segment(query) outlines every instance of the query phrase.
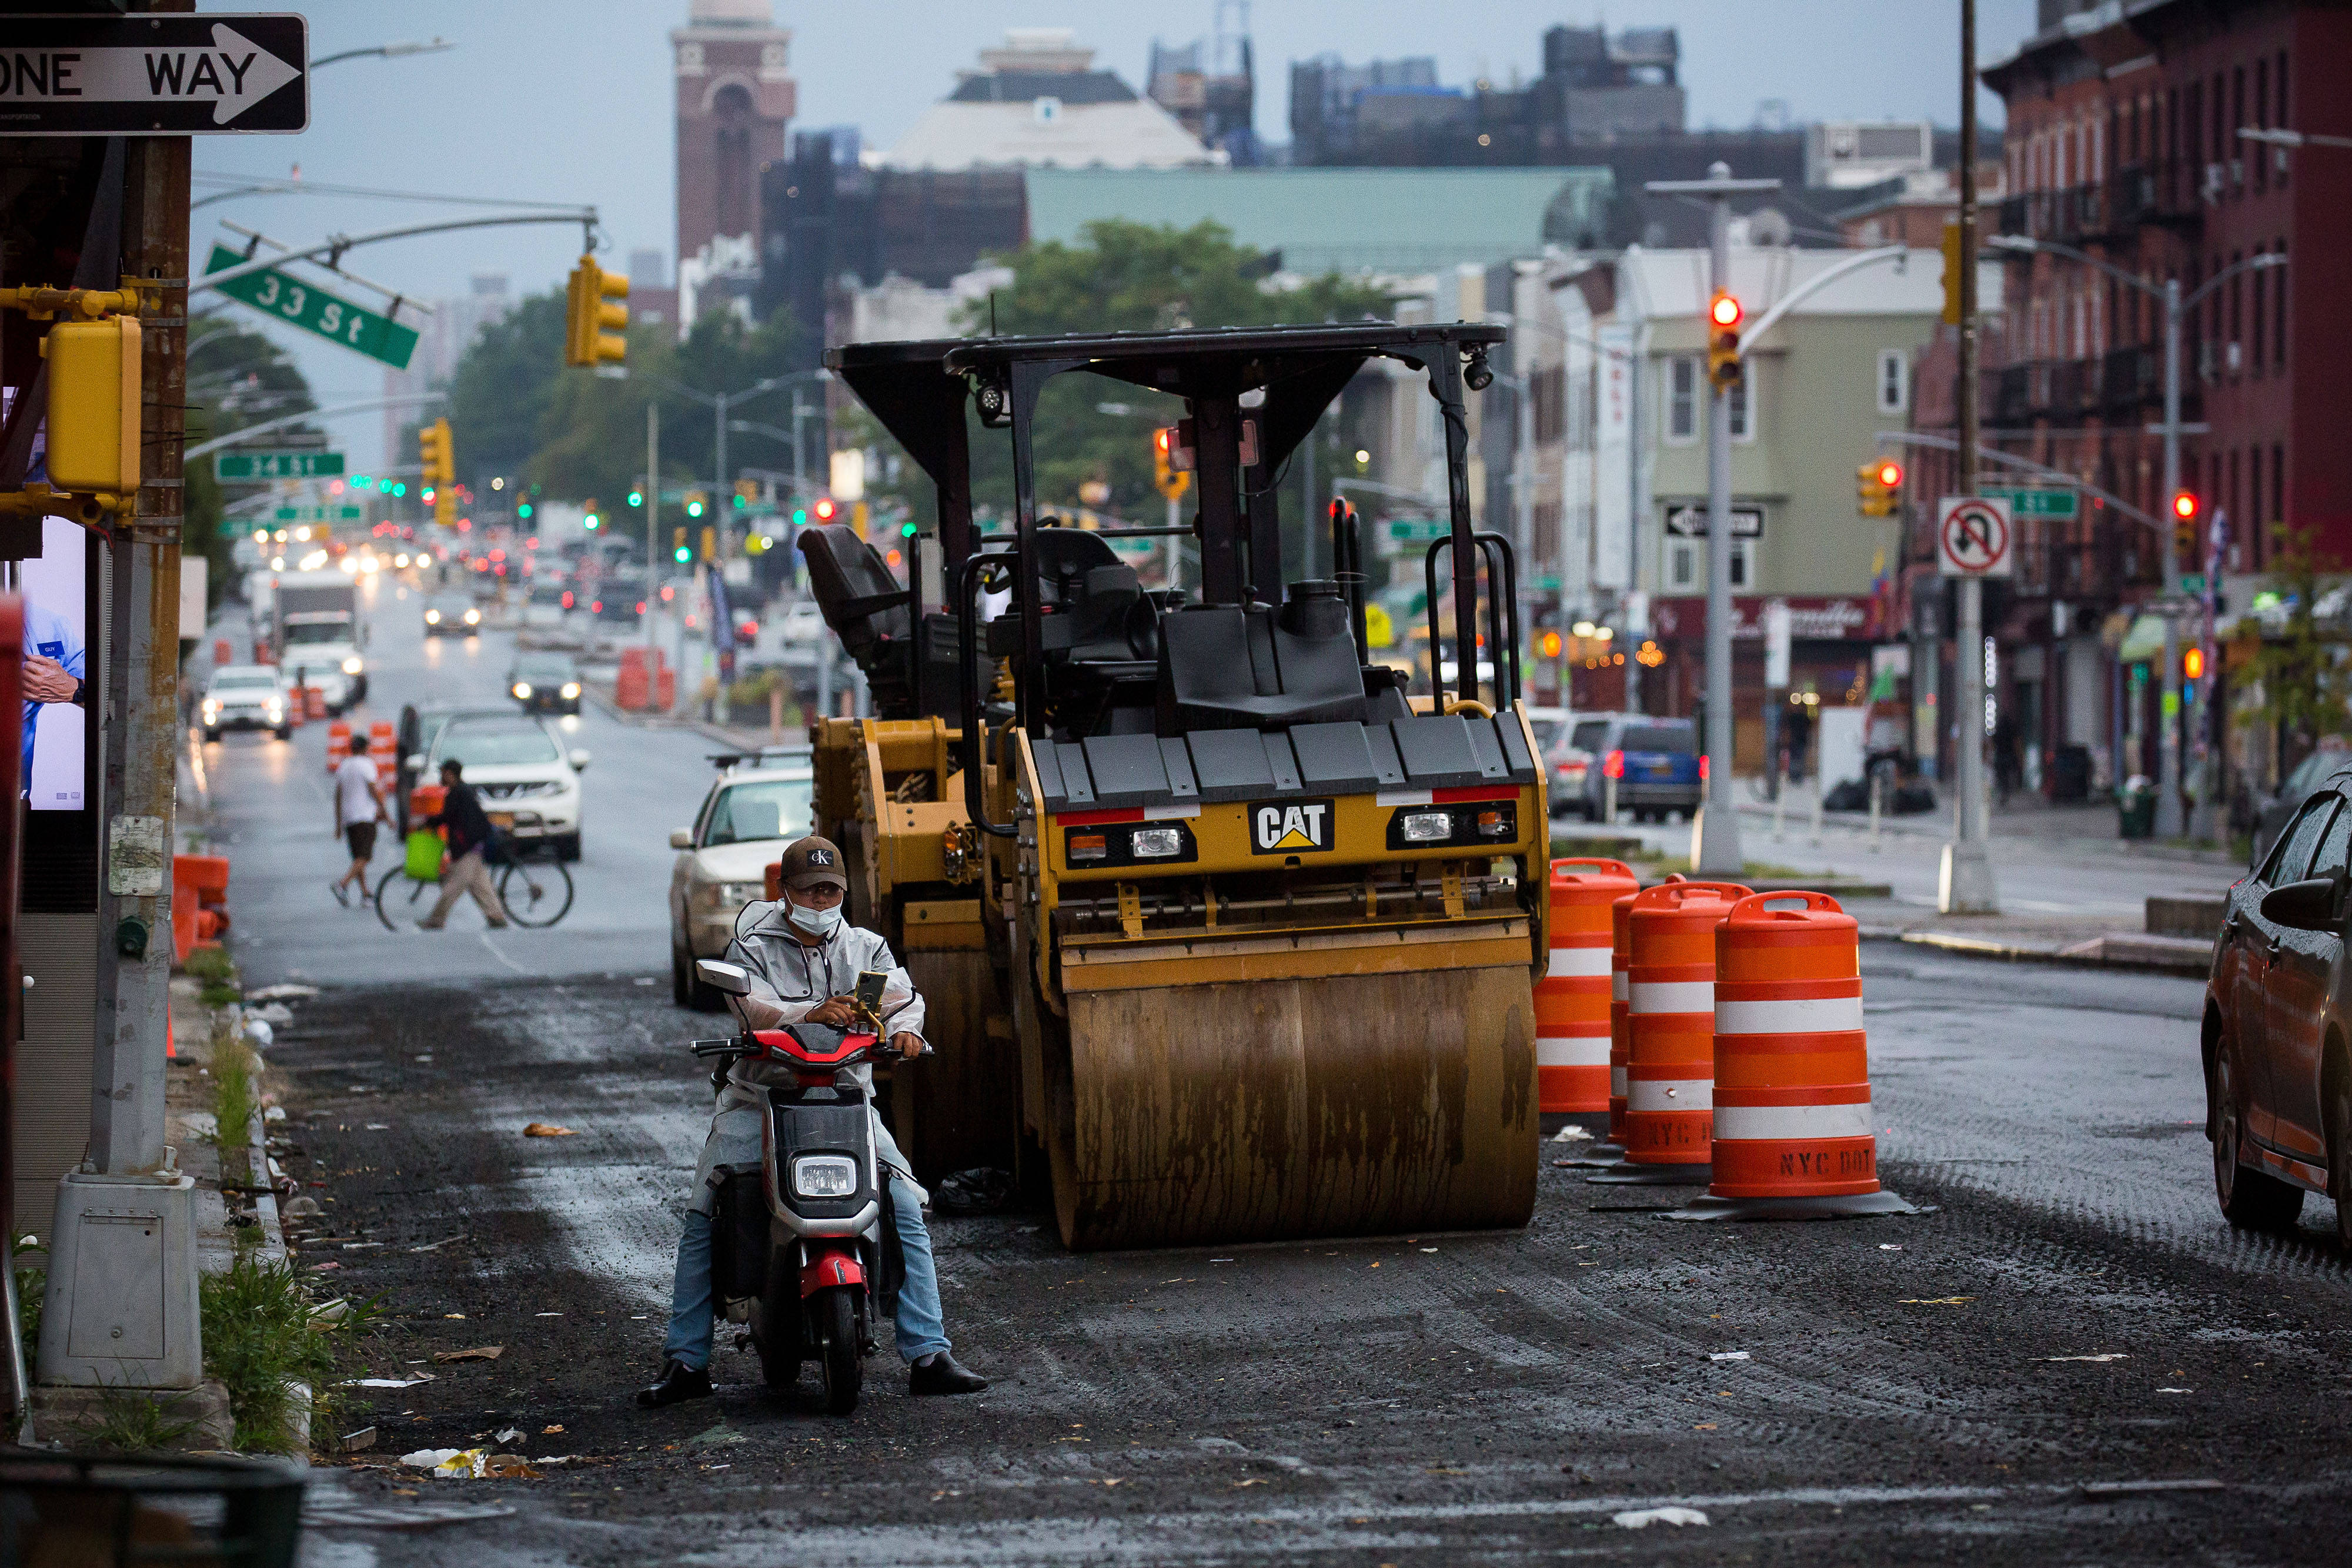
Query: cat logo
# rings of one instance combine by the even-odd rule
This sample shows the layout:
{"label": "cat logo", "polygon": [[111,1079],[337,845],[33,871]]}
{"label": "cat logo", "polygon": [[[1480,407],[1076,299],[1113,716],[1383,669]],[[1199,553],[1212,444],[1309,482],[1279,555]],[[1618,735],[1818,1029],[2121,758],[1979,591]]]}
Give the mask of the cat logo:
{"label": "cat logo", "polygon": [[1333,800],[1324,799],[1254,805],[1250,808],[1253,850],[1257,854],[1284,854],[1306,852],[1327,852],[1333,848]]}

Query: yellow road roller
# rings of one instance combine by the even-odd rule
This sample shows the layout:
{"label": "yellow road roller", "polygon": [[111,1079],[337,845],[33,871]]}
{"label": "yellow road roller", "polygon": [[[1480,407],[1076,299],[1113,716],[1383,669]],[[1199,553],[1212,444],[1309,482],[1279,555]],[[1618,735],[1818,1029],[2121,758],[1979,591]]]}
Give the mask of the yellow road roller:
{"label": "yellow road roller", "polygon": [[[1049,1181],[1062,1240],[1080,1250],[1518,1225],[1531,1213],[1538,1152],[1532,983],[1545,958],[1547,813],[1539,760],[1519,697],[1515,565],[1507,540],[1473,527],[1464,392],[1486,385],[1498,326],[1366,324],[853,345],[826,361],[936,484],[939,516],[902,584],[872,545],[838,525],[801,532],[814,594],[868,685],[873,716],[814,724],[818,825],[853,861],[853,917],[885,932],[927,991],[936,1057],[893,1084],[894,1132],[923,1176],[989,1164]],[[1445,432],[1450,530],[1425,556],[1430,667],[1418,678],[1371,659],[1357,519],[1337,504],[1328,517],[1331,577],[1286,578],[1278,483],[1293,451],[1358,371],[1377,358],[1424,375]],[[1040,506],[1036,464],[1055,433],[1038,414],[1045,388],[1064,375],[1097,377],[1106,398],[1145,389],[1181,401],[1183,416],[1158,436],[1198,505],[1171,527],[1076,526]],[[1000,438],[1012,447],[1010,528],[975,528],[969,443]],[[1197,542],[1198,583],[1146,586],[1133,561],[1175,537]]]}

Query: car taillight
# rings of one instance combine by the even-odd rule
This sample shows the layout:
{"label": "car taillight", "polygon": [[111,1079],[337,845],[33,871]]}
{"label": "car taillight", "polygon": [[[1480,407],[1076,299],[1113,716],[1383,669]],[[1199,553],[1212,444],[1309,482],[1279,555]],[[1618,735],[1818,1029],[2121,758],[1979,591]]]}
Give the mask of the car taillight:
{"label": "car taillight", "polygon": [[592,602],[592,612],[600,613],[603,608],[603,602],[600,599]]}
{"label": "car taillight", "polygon": [[641,616],[646,612],[646,604],[643,600],[635,602],[635,612]]}
{"label": "car taillight", "polygon": [[1623,779],[1624,773],[1624,752],[1621,749],[1610,751],[1603,763],[1604,777],[1612,779]]}
{"label": "car taillight", "polygon": [[561,601],[562,609],[569,610],[574,607],[574,595],[568,591],[562,593]]}
{"label": "car taillight", "polygon": [[1709,758],[1707,755],[1703,753],[1698,756],[1698,777],[1701,782],[1707,781],[1710,776]]}

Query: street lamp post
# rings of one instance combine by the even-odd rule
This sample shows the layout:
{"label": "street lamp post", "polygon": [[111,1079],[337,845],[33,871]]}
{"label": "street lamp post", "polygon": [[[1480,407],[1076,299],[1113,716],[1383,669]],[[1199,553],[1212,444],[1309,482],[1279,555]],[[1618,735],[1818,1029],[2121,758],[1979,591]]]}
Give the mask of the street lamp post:
{"label": "street lamp post", "polygon": [[[1730,386],[1717,384],[1711,389],[1707,446],[1709,489],[1707,617],[1706,644],[1707,785],[1695,827],[1692,864],[1702,874],[1737,875],[1745,868],[1732,779],[1734,727],[1732,663],[1730,425]],[[1727,164],[1717,162],[1705,180],[1648,182],[1649,193],[1705,196],[1710,199],[1710,294],[1730,293],[1729,257],[1730,196],[1738,193],[1778,191],[1778,179],[1733,179]]]}
{"label": "street lamp post", "polygon": [[[2217,287],[2241,273],[2286,265],[2284,254],[2261,252],[2221,270],[2194,291],[2184,296],[2177,276],[2155,284],[2066,244],[2004,235],[1989,242],[1996,248],[2018,252],[2052,254],[2092,267],[2158,300],[2163,316],[2163,420],[2147,430],[2162,436],[2162,484],[2168,515],[2159,526],[2160,595],[2158,602],[2164,630],[2158,751],[2158,789],[2154,831],[2159,839],[2183,836],[2180,739],[2181,682],[2179,630],[2175,612],[2182,570],[2169,504],[2182,489],[2181,437],[2195,428],[2181,422],[2183,329],[2186,315]],[[2218,827],[2218,800],[2200,798],[2196,837],[2212,838]]]}

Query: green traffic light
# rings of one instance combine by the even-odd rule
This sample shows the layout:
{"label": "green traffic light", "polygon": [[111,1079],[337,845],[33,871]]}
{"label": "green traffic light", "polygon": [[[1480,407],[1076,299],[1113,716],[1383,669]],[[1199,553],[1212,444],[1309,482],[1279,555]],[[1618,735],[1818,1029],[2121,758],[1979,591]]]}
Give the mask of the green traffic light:
{"label": "green traffic light", "polygon": [[[526,501],[518,506],[517,512],[519,518],[527,519],[532,516],[533,507]],[[588,526],[593,528],[594,524],[594,514],[590,514]]]}
{"label": "green traffic light", "polygon": [[691,550],[687,547],[680,546],[674,552],[674,559],[680,564],[688,564],[691,559]]}
{"label": "green traffic light", "polygon": [[900,531],[902,538],[914,538],[917,532],[917,526],[912,520],[901,525]]}
{"label": "green traffic light", "polygon": [[704,509],[703,505],[700,501],[691,501],[687,504],[686,509],[688,517],[698,518],[702,515]]}
{"label": "green traffic light", "polygon": [[372,477],[366,475],[358,475],[353,476],[351,482],[353,487],[362,489],[372,488],[373,485]]}
{"label": "green traffic light", "polygon": [[793,523],[797,528],[806,526],[808,519],[808,514],[805,507],[796,507],[793,514]]}
{"label": "green traffic light", "polygon": [[644,497],[642,491],[633,490],[628,494],[627,502],[632,508],[641,507],[644,503]]}
{"label": "green traffic light", "polygon": [[733,506],[737,510],[745,509],[747,502],[744,497],[739,493],[733,498]]}
{"label": "green traffic light", "polygon": [[405,496],[406,491],[405,482],[395,482],[392,487],[392,493],[396,497]]}
{"label": "green traffic light", "polygon": [[589,513],[584,516],[583,524],[585,529],[593,531],[600,527],[601,519],[598,514]]}

